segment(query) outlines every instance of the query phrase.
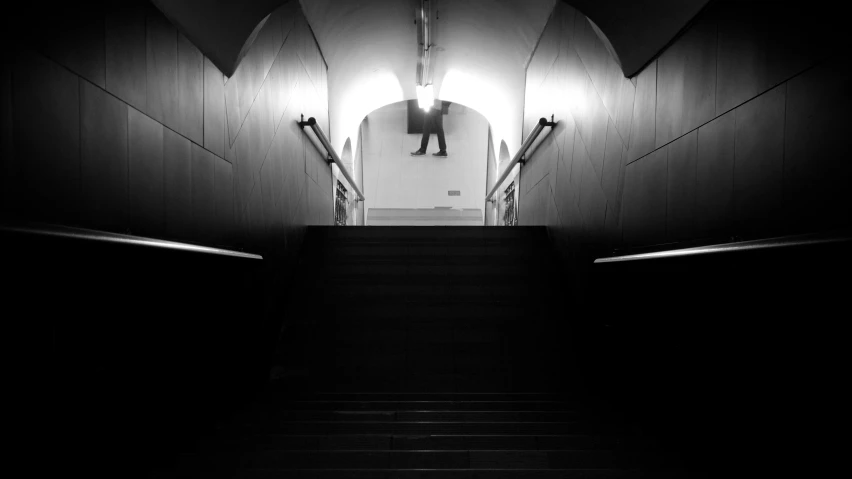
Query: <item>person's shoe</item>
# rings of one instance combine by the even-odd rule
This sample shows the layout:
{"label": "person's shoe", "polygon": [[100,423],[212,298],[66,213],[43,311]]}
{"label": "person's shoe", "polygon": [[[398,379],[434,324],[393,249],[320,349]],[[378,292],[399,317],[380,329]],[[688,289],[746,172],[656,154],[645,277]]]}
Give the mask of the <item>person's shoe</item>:
{"label": "person's shoe", "polygon": [[432,156],[441,157],[447,157],[448,155],[446,151],[444,150],[442,150],[432,154],[434,155]]}
{"label": "person's shoe", "polygon": [[410,153],[411,156],[422,156],[426,154],[425,150],[420,149]]}

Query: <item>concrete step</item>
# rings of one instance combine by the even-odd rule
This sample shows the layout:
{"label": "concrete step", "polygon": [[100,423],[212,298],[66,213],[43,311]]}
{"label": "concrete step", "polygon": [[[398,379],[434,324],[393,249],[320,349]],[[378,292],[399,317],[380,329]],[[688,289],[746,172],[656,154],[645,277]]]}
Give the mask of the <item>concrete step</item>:
{"label": "concrete step", "polygon": [[352,320],[363,319],[406,319],[412,321],[422,321],[424,325],[432,321],[451,321],[458,324],[478,324],[481,319],[498,321],[502,320],[523,319],[531,315],[544,312],[545,308],[527,304],[513,297],[504,297],[484,299],[480,297],[456,298],[439,297],[427,298],[409,298],[401,296],[397,298],[364,297],[349,303],[344,302],[327,304],[329,310],[336,317]]}
{"label": "concrete step", "polygon": [[578,395],[569,393],[539,392],[484,392],[480,393],[460,392],[340,392],[327,391],[310,392],[278,390],[273,386],[271,386],[264,392],[274,396],[280,394],[286,396],[287,400],[310,401],[453,401],[457,402],[478,401],[566,401],[577,399]]}
{"label": "concrete step", "polygon": [[[550,282],[550,278],[543,274],[519,269],[512,271],[505,268],[495,268],[490,272],[472,271],[469,267],[449,266],[428,266],[436,271],[414,273],[410,272],[362,273],[342,273],[338,271],[332,270],[318,276],[313,283],[319,286],[365,284],[377,285],[394,284],[421,285],[444,284],[482,284],[493,285],[501,283],[498,279],[505,278],[513,279],[504,283],[520,286],[534,284],[539,287]],[[451,272],[437,270],[451,268],[455,269]]]}
{"label": "concrete step", "polygon": [[480,301],[499,300],[509,297],[517,301],[544,296],[541,290],[530,283],[516,283],[508,281],[493,281],[489,282],[434,282],[414,284],[408,281],[393,283],[377,284],[370,282],[356,282],[326,287],[320,297],[328,301],[340,301],[349,302],[354,299],[365,299],[374,298],[378,301],[382,300],[398,302],[403,301],[427,301],[431,300],[454,301]]}
{"label": "concrete step", "polygon": [[509,264],[491,261],[478,264],[459,264],[424,261],[422,262],[388,262],[376,264],[360,263],[333,263],[326,265],[319,276],[326,276],[344,278],[359,278],[380,280],[389,277],[394,278],[417,277],[431,278],[456,277],[469,277],[473,279],[489,279],[493,280],[493,276],[520,275],[530,276],[543,271],[543,268],[534,268],[531,264],[518,262],[514,264]]}
{"label": "concrete step", "polygon": [[433,247],[387,246],[373,245],[369,246],[349,245],[326,250],[316,257],[306,261],[319,261],[326,264],[338,261],[342,262],[377,263],[400,263],[421,264],[427,261],[434,261],[440,264],[464,264],[468,265],[501,263],[537,265],[549,258],[547,250],[527,248],[523,249],[491,246],[483,248],[449,247]]}
{"label": "concrete step", "polygon": [[508,227],[410,227],[400,226],[392,227],[374,226],[368,227],[360,226],[340,228],[334,227],[310,226],[307,233],[317,239],[352,241],[357,240],[377,240],[381,241],[392,240],[448,240],[452,241],[467,240],[486,240],[490,239],[501,240],[520,238],[547,238],[546,227],[536,226]]}
{"label": "concrete step", "polygon": [[413,422],[563,422],[577,420],[579,413],[575,411],[433,411],[426,410],[406,411],[381,410],[363,411],[296,410],[261,409],[254,409],[234,416],[243,420],[296,421],[377,421],[388,422],[392,421]]}
{"label": "concrete step", "polygon": [[548,243],[548,238],[537,235],[530,235],[508,236],[493,235],[485,237],[423,237],[401,238],[386,236],[362,237],[318,238],[315,243],[325,248],[332,248],[336,246],[346,244],[351,245],[372,244],[407,245],[459,245],[468,246],[515,245],[522,246],[530,244]]}
{"label": "concrete step", "polygon": [[181,459],[181,466],[194,469],[232,467],[247,469],[476,469],[609,469],[619,465],[612,451],[600,450],[512,451],[508,450],[436,451],[346,451],[262,450],[227,453],[219,452],[208,454],[185,454]]}
{"label": "concrete step", "polygon": [[328,435],[249,434],[209,439],[199,444],[199,450],[217,449],[262,450],[268,449],[289,450],[559,450],[610,449],[616,445],[616,439],[611,437],[588,435],[403,435],[362,434],[348,435],[342,434]]}
{"label": "concrete step", "polygon": [[156,473],[150,479],[205,478],[261,479],[470,479],[609,479],[666,478],[686,477],[680,471],[670,474],[641,475],[638,471],[615,469],[562,469],[558,470],[484,469],[370,469],[335,469],[297,470],[262,469],[250,470],[244,469],[233,471],[175,471]]}
{"label": "concrete step", "polygon": [[489,435],[545,435],[588,434],[591,430],[590,423],[583,421],[555,422],[421,422],[387,421],[284,421],[269,420],[254,422],[231,422],[222,426],[223,430],[240,430],[254,432],[300,434],[386,434],[403,435],[466,434]]}
{"label": "concrete step", "polygon": [[309,401],[291,401],[275,399],[274,402],[266,401],[257,403],[251,407],[266,408],[273,407],[285,409],[291,411],[299,410],[316,411],[417,411],[450,411],[454,412],[465,411],[566,411],[573,410],[577,405],[577,401],[539,401],[535,400],[527,401],[523,400],[515,401],[372,401],[335,401],[331,400]]}

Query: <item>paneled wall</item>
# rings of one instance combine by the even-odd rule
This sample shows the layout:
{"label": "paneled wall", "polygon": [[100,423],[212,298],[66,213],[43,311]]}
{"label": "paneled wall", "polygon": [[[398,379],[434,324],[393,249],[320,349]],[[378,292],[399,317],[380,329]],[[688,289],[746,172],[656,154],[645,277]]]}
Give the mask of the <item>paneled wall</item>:
{"label": "paneled wall", "polygon": [[321,154],[296,125],[299,115],[315,116],[328,131],[326,65],[297,2],[290,2],[269,16],[234,75],[228,79],[149,2],[138,0],[117,5],[67,7],[67,11],[51,10],[40,16],[20,14],[14,21],[40,25],[32,37],[4,36],[9,55],[4,63],[2,87],[3,215],[6,219],[56,223],[212,245],[258,250],[299,236],[304,224],[330,224],[332,220],[331,173]]}
{"label": "paneled wall", "polygon": [[849,227],[850,203],[842,188],[852,179],[850,164],[842,141],[846,114],[852,110],[850,76],[842,70],[845,42],[829,10],[803,5],[794,8],[769,2],[713,1],[682,35],[636,76],[627,80],[582,13],[559,1],[528,67],[524,135],[532,129],[537,118],[555,116],[560,124],[542,138],[520,176],[520,224],[549,226],[555,240],[567,251],[578,245],[612,248],[655,247],[738,237],[745,239]]}

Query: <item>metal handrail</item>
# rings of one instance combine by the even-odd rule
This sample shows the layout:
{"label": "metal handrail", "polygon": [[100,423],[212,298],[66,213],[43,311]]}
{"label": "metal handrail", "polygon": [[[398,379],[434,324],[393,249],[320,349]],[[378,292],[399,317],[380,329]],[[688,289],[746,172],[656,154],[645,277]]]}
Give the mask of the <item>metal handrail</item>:
{"label": "metal handrail", "polygon": [[492,201],[492,198],[511,172],[515,165],[519,163],[526,152],[541,132],[545,126],[554,127],[557,123],[552,120],[548,121],[545,117],[540,119],[535,127],[524,141],[518,151],[512,159],[484,199],[488,202]]}
{"label": "metal handrail", "polygon": [[22,226],[0,225],[0,232],[26,234],[66,239],[78,239],[117,244],[141,246],[227,256],[241,258],[263,260],[262,256],[254,254],[184,243],[101,231],[55,225],[36,225]]}
{"label": "metal handrail", "polygon": [[357,201],[364,201],[365,198],[361,190],[355,182],[346,167],[343,165],[341,160],[336,152],[331,145],[321,128],[317,123],[314,117],[310,117],[307,121],[299,121],[297,122],[302,129],[309,125],[326,150],[330,159],[336,164],[358,196]]}
{"label": "metal handrail", "polygon": [[720,244],[629,255],[599,258],[594,261],[595,264],[625,262],[643,260],[660,259],[730,252],[741,252],[789,247],[811,246],[833,244],[837,243],[852,242],[852,238],[847,231],[845,234],[829,233],[822,233],[772,238]]}

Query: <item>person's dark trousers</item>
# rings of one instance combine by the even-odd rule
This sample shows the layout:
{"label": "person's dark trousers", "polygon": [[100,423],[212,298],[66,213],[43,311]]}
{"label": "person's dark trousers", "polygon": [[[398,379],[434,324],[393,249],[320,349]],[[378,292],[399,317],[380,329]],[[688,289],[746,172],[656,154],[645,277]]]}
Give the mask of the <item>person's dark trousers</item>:
{"label": "person's dark trousers", "polygon": [[437,134],[440,151],[446,151],[446,144],[443,126],[442,111],[439,109],[432,108],[424,114],[423,133],[420,149],[425,152],[427,148],[433,126]]}

